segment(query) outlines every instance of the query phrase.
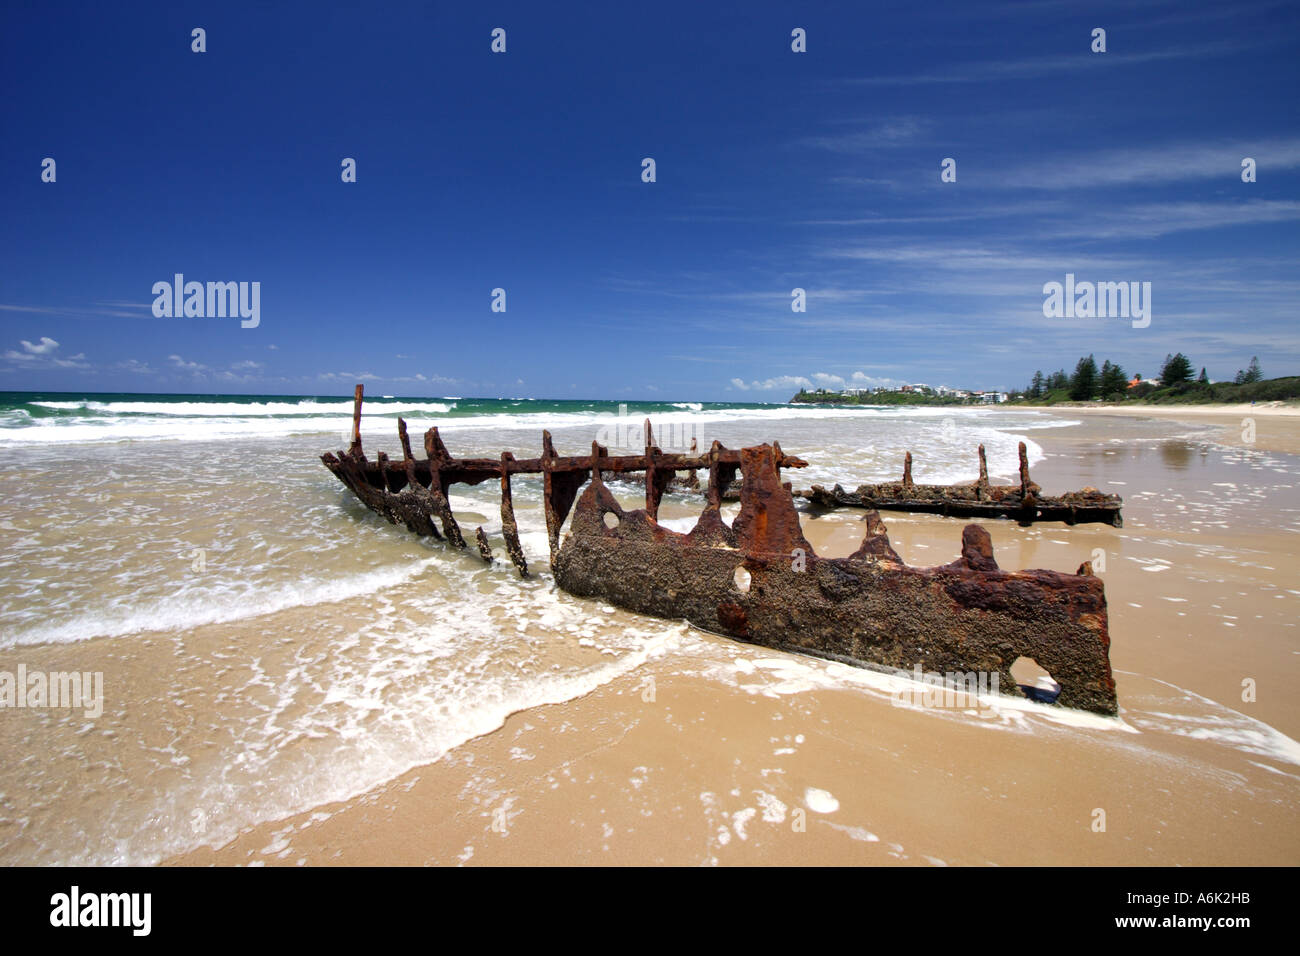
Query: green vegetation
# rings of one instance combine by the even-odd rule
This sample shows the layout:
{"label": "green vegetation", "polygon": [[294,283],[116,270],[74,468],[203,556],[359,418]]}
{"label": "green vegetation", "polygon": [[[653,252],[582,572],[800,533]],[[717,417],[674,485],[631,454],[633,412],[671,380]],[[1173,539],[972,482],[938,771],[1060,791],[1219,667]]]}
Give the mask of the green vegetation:
{"label": "green vegetation", "polygon": [[1117,404],[1147,404],[1243,403],[1265,401],[1300,400],[1300,377],[1294,376],[1264,381],[1257,356],[1252,358],[1247,369],[1238,371],[1234,382],[1211,383],[1204,367],[1196,377],[1191,360],[1181,352],[1164,357],[1158,381],[1144,381],[1140,373],[1135,375],[1132,385],[1123,368],[1106,360],[1099,373],[1093,355],[1079,359],[1073,375],[1067,377],[1063,370],[1045,376],[1040,370],[1035,372],[1026,391],[1012,393],[1008,402],[1020,404],[1054,404],[1062,402],[1103,402]]}
{"label": "green vegetation", "polygon": [[1300,398],[1300,375],[1246,383],[1206,383],[1194,382],[1171,388],[1153,388],[1141,397],[1142,402],[1161,404],[1186,403],[1243,403],[1269,401],[1294,401]]}
{"label": "green vegetation", "polygon": [[1076,401],[1084,401],[1093,397],[1098,393],[1100,386],[1100,379],[1095,361],[1091,354],[1085,358],[1080,358],[1070,382],[1069,393],[1071,398]]}
{"label": "green vegetation", "polygon": [[838,392],[821,389],[811,390],[802,389],[791,399],[792,403],[828,404],[841,405],[953,405],[972,404],[970,400],[949,396],[943,397],[915,392],[887,391],[858,395],[846,395]]}
{"label": "green vegetation", "polygon": [[1174,387],[1191,382],[1193,374],[1190,360],[1180,352],[1171,356],[1167,355],[1161,371],[1160,379],[1162,386]]}
{"label": "green vegetation", "polygon": [[1253,384],[1262,381],[1261,372],[1257,356],[1252,358],[1247,370],[1238,370],[1233,384]]}
{"label": "green vegetation", "polygon": [[[1099,370],[1093,354],[1080,358],[1069,376],[1063,369],[1047,374],[1036,370],[1026,390],[1009,390],[1006,404],[1050,405],[1068,402],[1102,402],[1110,404],[1179,404],[1240,403],[1300,400],[1300,375],[1264,380],[1257,356],[1252,357],[1246,369],[1238,371],[1233,382],[1211,383],[1203,366],[1197,375],[1191,360],[1181,352],[1165,356],[1157,380],[1145,380],[1140,372],[1131,376],[1119,365],[1105,359]],[[845,405],[919,405],[946,406],[983,404],[981,397],[941,396],[926,392],[893,390],[851,395],[823,389],[802,389],[790,401],[794,403]]]}

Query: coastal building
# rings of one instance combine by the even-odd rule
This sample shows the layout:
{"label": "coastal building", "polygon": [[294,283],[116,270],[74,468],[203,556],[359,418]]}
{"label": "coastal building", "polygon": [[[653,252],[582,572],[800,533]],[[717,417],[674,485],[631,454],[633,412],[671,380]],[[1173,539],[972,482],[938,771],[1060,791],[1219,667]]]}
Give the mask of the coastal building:
{"label": "coastal building", "polygon": [[1136,376],[1128,382],[1127,386],[1128,390],[1134,388],[1138,385],[1144,383],[1154,386],[1160,386],[1160,378],[1144,379],[1139,376]]}

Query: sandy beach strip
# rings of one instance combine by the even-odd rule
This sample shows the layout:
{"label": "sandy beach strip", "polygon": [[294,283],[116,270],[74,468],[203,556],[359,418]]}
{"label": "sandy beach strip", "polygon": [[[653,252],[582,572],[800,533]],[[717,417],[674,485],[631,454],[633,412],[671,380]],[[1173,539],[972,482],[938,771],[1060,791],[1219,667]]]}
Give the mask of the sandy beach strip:
{"label": "sandy beach strip", "polygon": [[1260,450],[1300,454],[1300,405],[1281,402],[1252,404],[1161,405],[1119,406],[1087,404],[1060,404],[1049,406],[1023,406],[1065,417],[1080,415],[1156,419],[1223,426],[1219,441],[1236,446],[1252,446]]}

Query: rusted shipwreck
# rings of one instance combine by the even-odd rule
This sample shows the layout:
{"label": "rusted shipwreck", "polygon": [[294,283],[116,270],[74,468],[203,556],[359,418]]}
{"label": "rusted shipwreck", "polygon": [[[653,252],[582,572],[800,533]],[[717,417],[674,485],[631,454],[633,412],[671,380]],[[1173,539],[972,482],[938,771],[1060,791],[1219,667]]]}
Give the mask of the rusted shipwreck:
{"label": "rusted shipwreck", "polygon": [[[704,455],[665,454],[656,447],[648,420],[643,455],[614,456],[594,441],[589,456],[559,456],[547,431],[539,458],[459,459],[449,455],[434,427],[424,435],[425,458],[414,458],[404,421],[397,422],[403,460],[366,459],[360,440],[361,387],[357,386],[350,448],[321,456],[325,465],[369,508],[419,534],[445,538],[459,548],[467,545],[446,498],[450,484],[500,480],[502,529],[507,552],[521,574],[528,574],[513,510],[510,478],[520,474],[541,476],[552,573],[558,586],[574,595],[596,597],[635,612],[688,621],[701,628],[755,644],[887,669],[996,674],[1003,693],[1021,694],[1010,667],[1022,656],[1047,669],[1061,688],[1056,703],[1109,715],[1118,713],[1109,659],[1108,616],[1103,584],[1086,561],[1074,574],[1045,570],[1003,571],[996,563],[989,534],[976,523],[964,527],[960,559],[938,568],[908,567],[895,552],[876,510],[866,512],[864,540],[850,557],[820,558],[803,535],[790,484],[782,482],[781,469],[807,466],[774,443],[732,450],[715,443]],[[708,471],[704,508],[693,530],[683,534],[664,527],[656,520],[664,491],[677,471]],[[645,508],[625,510],[606,485],[606,479],[633,473],[644,474]],[[730,525],[721,517],[722,492],[740,474],[740,512]],[[481,527],[475,535],[481,556],[492,561],[491,545]],[[572,511],[569,532],[561,544],[561,529]]]}
{"label": "rusted shipwreck", "polygon": [[912,454],[906,452],[902,480],[898,482],[862,485],[850,493],[837,484],[830,491],[818,485],[794,493],[820,508],[855,507],[876,510],[891,510],[938,514],[952,517],[1011,518],[1024,525],[1037,521],[1061,521],[1071,525],[1094,522],[1122,527],[1122,498],[1090,488],[1055,496],[1044,495],[1041,488],[1030,479],[1026,445],[1022,441],[1019,445],[1019,483],[1014,485],[990,485],[984,446],[979,446],[979,479],[972,485],[931,485],[914,483],[912,476]]}
{"label": "rusted shipwreck", "polygon": [[[952,517],[1001,518],[1012,519],[1025,526],[1037,521],[1061,521],[1067,524],[1103,523],[1122,528],[1122,498],[1090,487],[1060,495],[1047,495],[1030,478],[1026,445],[1022,441],[1019,445],[1019,483],[1012,485],[991,485],[984,446],[978,446],[979,478],[972,484],[933,485],[914,483],[912,475],[912,454],[906,452],[902,481],[859,485],[855,491],[847,491],[838,483],[829,490],[820,485],[791,491],[794,496],[808,500],[817,509],[855,508],[937,514]],[[670,491],[703,493],[694,471],[676,479],[668,486]],[[723,500],[740,500],[742,481],[734,480],[722,493]],[[635,475],[624,479],[635,484]]]}

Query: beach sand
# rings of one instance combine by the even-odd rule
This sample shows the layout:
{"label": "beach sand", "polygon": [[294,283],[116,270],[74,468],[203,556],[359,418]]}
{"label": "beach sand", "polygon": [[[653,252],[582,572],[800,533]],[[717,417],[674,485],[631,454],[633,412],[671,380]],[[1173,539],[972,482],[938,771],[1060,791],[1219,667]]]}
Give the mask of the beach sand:
{"label": "beach sand", "polygon": [[[1031,864],[1294,865],[1300,862],[1300,733],[1296,534],[1300,529],[1299,461],[1300,421],[1293,413],[1255,409],[1054,409],[1051,414],[1083,423],[1034,434],[1048,455],[1033,476],[1049,493],[1090,485],[1125,496],[1125,527],[987,524],[1001,567],[1071,570],[1090,559],[1106,583],[1121,719],[1113,720],[1005,698],[974,711],[899,705],[900,678],[741,644],[682,625],[645,663],[573,701],[516,712],[498,729],[357,798],[246,829],[233,842],[172,858],[170,864],[662,864],[999,865]],[[928,516],[884,514],[894,545],[910,564],[942,564],[957,557],[963,521]],[[803,521],[820,555],[847,555],[861,538],[861,513],[846,510]],[[1212,433],[1194,426],[1241,416],[1258,419],[1254,445],[1229,440],[1239,421]]]}
{"label": "beach sand", "polygon": [[1300,430],[1295,423],[1300,417],[1300,405],[1281,402],[1267,402],[1254,405],[1248,404],[1106,406],[1075,404],[1052,406],[1029,406],[1062,415],[1073,415],[1080,413],[1090,416],[1167,420],[1220,426],[1217,440],[1224,443],[1266,451],[1279,451],[1294,455],[1300,454]]}

